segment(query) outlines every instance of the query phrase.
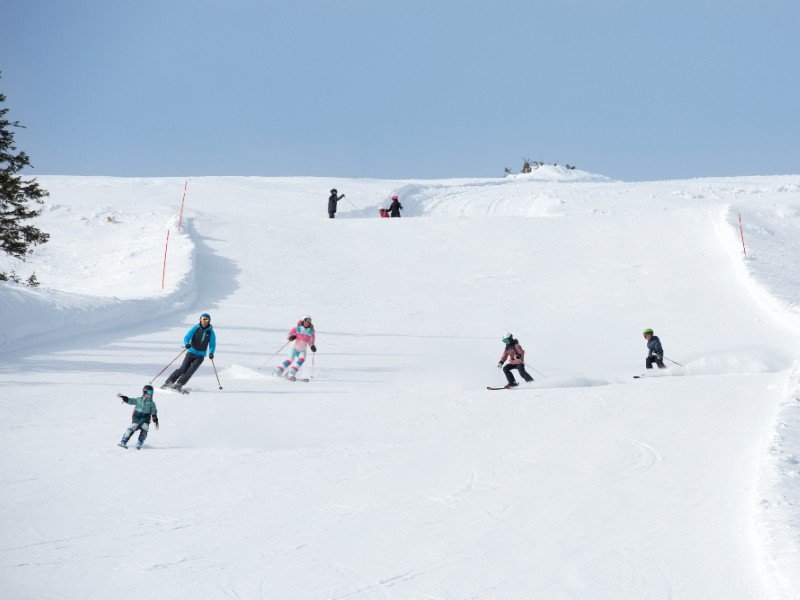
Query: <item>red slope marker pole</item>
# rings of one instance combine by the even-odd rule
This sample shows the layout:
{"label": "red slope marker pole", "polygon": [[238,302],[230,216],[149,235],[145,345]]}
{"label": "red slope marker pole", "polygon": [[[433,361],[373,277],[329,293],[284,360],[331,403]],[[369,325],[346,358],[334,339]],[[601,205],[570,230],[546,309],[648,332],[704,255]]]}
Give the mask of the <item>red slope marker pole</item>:
{"label": "red slope marker pole", "polygon": [[178,231],[180,232],[182,227],[182,217],[184,209],[184,205],[187,191],[188,183],[188,179],[185,183],[182,199],[180,210]]}
{"label": "red slope marker pole", "polygon": [[740,232],[742,243],[743,251],[745,256],[747,255],[744,236],[743,231],[743,225],[741,213],[738,214],[739,218]]}
{"label": "red slope marker pole", "polygon": [[165,284],[165,274],[167,258],[167,254],[169,238],[170,231],[167,228],[167,233],[165,247],[163,263],[162,272],[162,284],[161,288],[163,291]]}

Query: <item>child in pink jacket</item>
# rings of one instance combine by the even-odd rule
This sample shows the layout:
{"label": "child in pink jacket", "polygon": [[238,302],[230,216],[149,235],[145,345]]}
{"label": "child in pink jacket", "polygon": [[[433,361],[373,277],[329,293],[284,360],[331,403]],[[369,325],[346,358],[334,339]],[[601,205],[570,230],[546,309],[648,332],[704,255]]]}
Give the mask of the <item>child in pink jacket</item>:
{"label": "child in pink jacket", "polygon": [[294,380],[299,370],[305,362],[309,346],[312,352],[316,352],[315,341],[315,332],[311,317],[306,315],[299,321],[295,327],[291,329],[288,335],[289,347],[288,359],[283,361],[275,370],[273,374],[280,377],[286,374],[289,379]]}

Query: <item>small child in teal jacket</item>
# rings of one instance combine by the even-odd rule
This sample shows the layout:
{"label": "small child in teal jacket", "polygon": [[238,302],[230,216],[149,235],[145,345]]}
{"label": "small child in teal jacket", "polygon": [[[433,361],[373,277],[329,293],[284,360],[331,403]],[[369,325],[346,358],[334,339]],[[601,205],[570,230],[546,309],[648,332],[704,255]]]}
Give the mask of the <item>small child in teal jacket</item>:
{"label": "small child in teal jacket", "polygon": [[157,407],[153,400],[153,396],[154,390],[152,385],[147,384],[143,388],[141,397],[130,398],[121,394],[116,395],[122,399],[123,403],[130,404],[135,406],[132,417],[132,423],[125,431],[118,445],[123,448],[127,448],[127,442],[138,429],[140,431],[136,446],[137,450],[141,449],[148,434],[151,418],[157,429],[159,428],[159,422],[157,414]]}

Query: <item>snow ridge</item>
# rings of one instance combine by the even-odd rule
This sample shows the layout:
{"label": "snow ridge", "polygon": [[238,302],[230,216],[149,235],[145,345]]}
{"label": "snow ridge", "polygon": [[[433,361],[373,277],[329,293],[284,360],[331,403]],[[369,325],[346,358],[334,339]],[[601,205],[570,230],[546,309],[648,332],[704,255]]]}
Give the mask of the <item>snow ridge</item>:
{"label": "snow ridge", "polygon": [[[771,598],[785,599],[796,598],[800,587],[800,448],[800,354],[787,379],[784,400],[777,406],[770,432],[765,436],[763,456],[756,489],[756,527],[760,543],[761,568]],[[733,255],[736,270],[744,284],[765,309],[788,328],[800,333],[800,276],[796,268],[796,253],[800,247],[800,211],[783,203],[759,204],[750,203],[726,209],[720,231]],[[734,248],[741,248],[738,216],[743,215],[745,241],[754,241],[746,258]]]}

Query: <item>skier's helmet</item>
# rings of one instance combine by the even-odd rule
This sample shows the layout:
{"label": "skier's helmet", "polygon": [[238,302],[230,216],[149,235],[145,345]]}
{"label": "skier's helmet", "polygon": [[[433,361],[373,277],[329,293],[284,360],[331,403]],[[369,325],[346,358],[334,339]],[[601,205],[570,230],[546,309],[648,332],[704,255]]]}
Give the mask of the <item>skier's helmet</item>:
{"label": "skier's helmet", "polygon": [[502,340],[504,343],[508,344],[513,338],[513,334],[511,333],[507,333],[503,335]]}
{"label": "skier's helmet", "polygon": [[398,195],[392,195],[391,198],[393,200],[399,200]]}
{"label": "skier's helmet", "polygon": [[302,319],[303,322],[307,320],[309,321],[313,321],[312,320],[311,316],[307,315],[304,315]]}
{"label": "skier's helmet", "polygon": [[652,335],[653,333],[653,329],[651,328],[645,328],[643,331],[643,335],[650,334]]}
{"label": "skier's helmet", "polygon": [[210,322],[211,319],[210,314],[206,313],[204,313],[200,315],[200,320],[206,319]]}
{"label": "skier's helmet", "polygon": [[334,188],[330,190],[331,195],[332,194],[334,194],[339,193],[336,191],[338,190]]}
{"label": "skier's helmet", "polygon": [[147,384],[143,387],[142,391],[143,395],[147,395],[151,397],[153,396],[154,390],[153,386],[149,384]]}

